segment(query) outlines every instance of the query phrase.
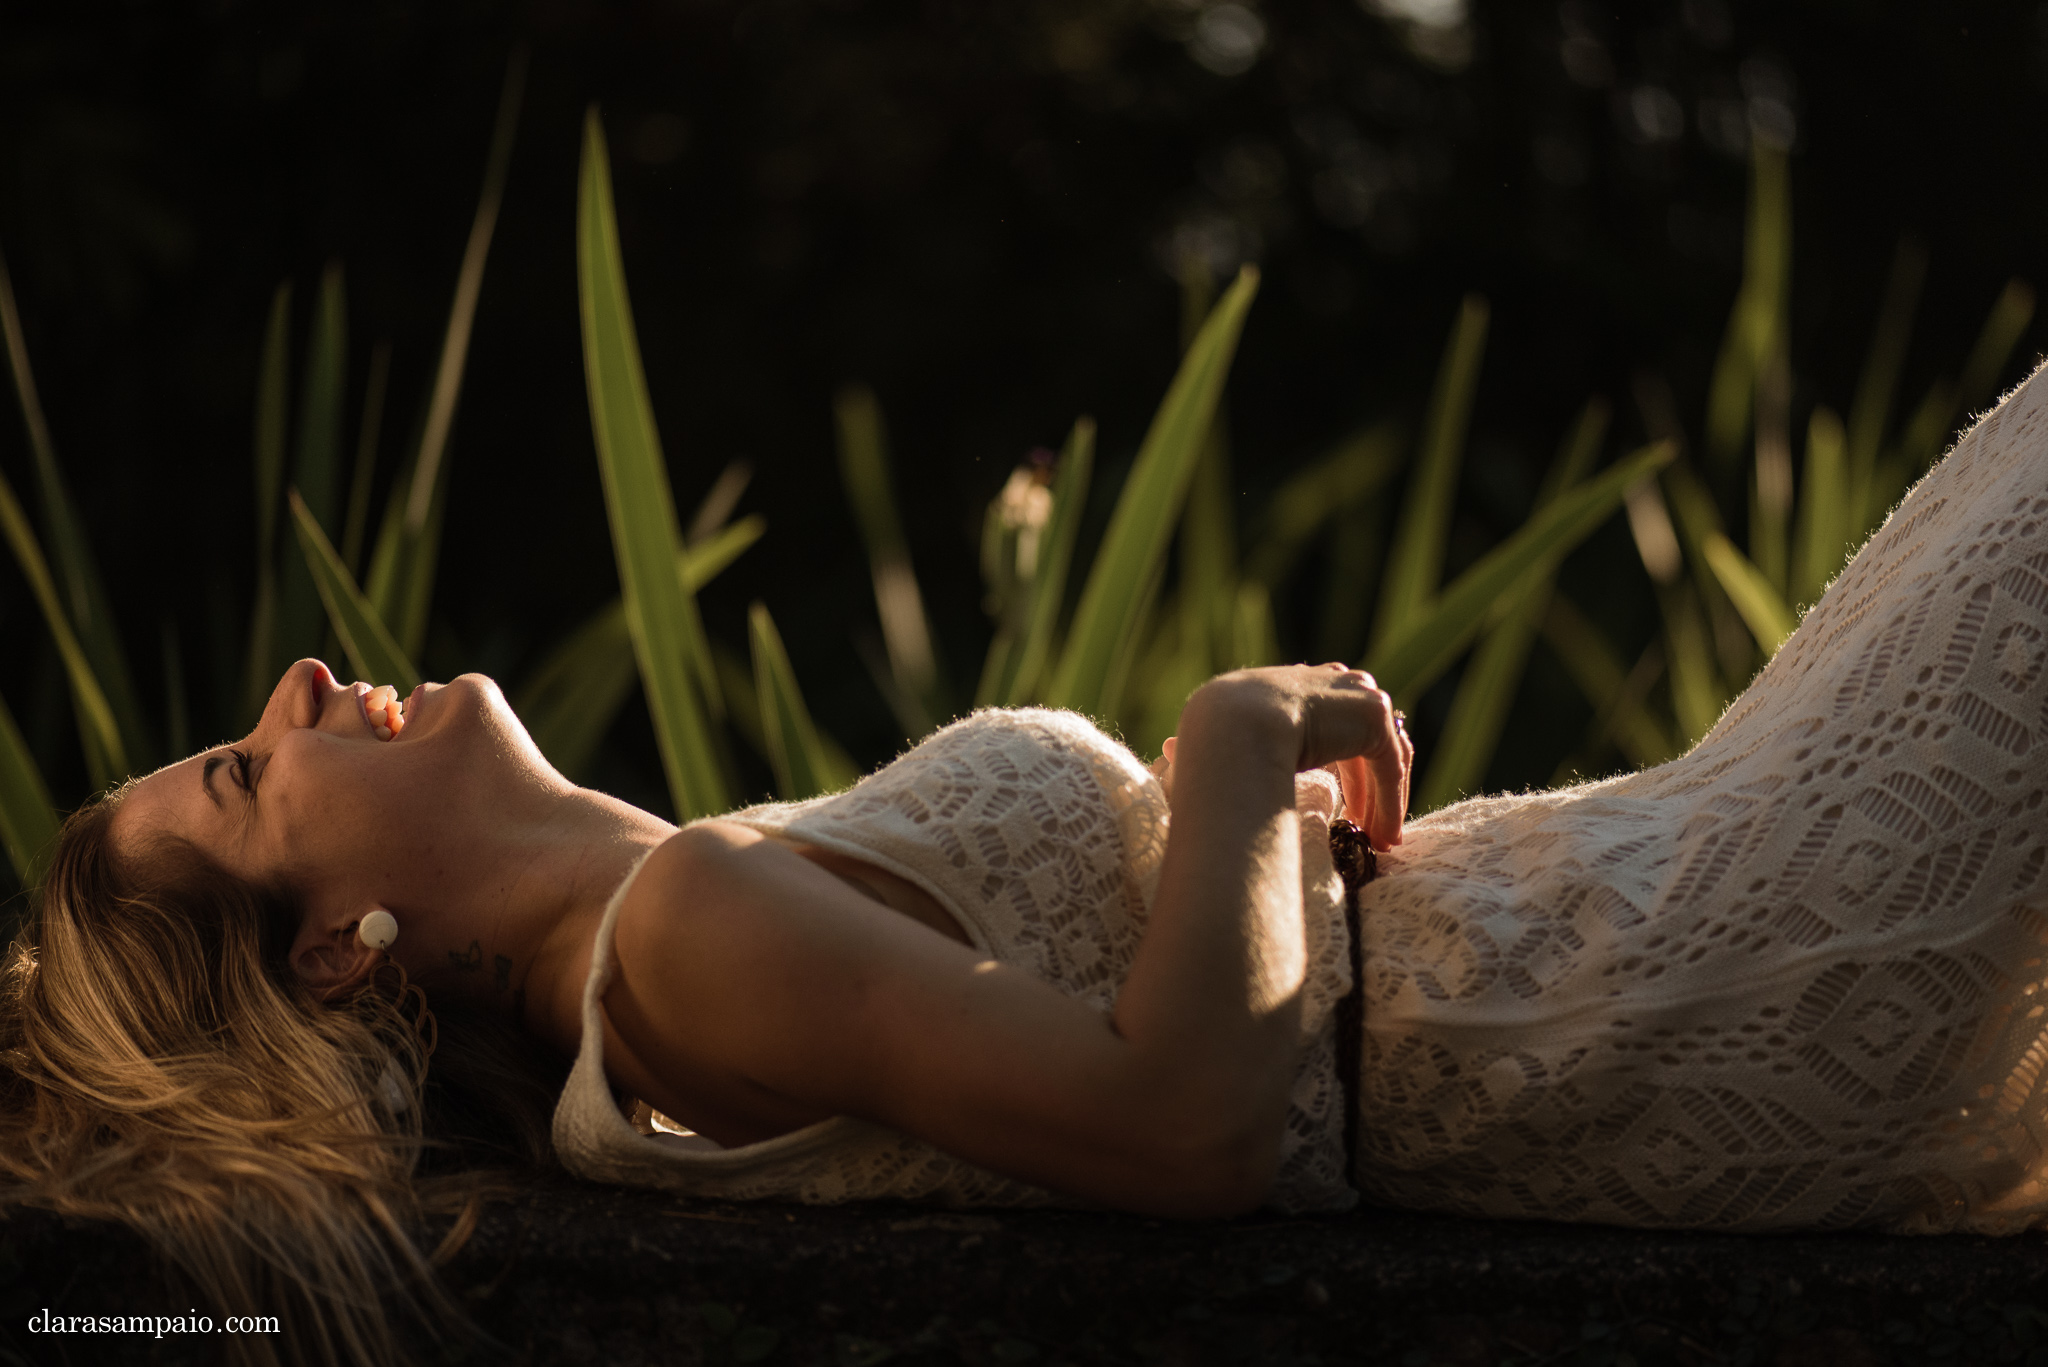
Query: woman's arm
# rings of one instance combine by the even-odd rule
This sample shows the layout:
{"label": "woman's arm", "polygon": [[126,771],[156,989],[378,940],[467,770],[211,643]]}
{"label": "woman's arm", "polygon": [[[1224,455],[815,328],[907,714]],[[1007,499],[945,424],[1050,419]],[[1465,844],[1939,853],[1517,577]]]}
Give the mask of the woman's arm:
{"label": "woman's arm", "polygon": [[984,1166],[1121,1208],[1182,1215],[1222,1214],[1255,1206],[1270,1184],[1293,1064],[1303,958],[1292,775],[1297,768],[1353,758],[1352,804],[1380,845],[1398,839],[1407,756],[1384,697],[1359,675],[1300,668],[1246,672],[1209,683],[1189,703],[1179,732],[1174,820],[1151,921],[1114,1013],[1106,1016],[1024,972],[995,962],[863,897],[787,847],[737,826],[706,822],[679,834],[649,859],[622,908],[617,929],[618,976],[606,998],[608,1065],[616,1081],[724,1143],[762,1137],[831,1114],[852,1114],[895,1127]]}

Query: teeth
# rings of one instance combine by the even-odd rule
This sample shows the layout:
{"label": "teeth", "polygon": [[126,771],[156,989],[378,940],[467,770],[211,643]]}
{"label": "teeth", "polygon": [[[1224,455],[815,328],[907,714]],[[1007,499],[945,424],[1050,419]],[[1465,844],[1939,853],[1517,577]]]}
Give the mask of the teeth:
{"label": "teeth", "polygon": [[378,739],[387,741],[396,737],[404,728],[403,705],[394,687],[386,685],[374,688],[365,697],[364,703],[367,717]]}

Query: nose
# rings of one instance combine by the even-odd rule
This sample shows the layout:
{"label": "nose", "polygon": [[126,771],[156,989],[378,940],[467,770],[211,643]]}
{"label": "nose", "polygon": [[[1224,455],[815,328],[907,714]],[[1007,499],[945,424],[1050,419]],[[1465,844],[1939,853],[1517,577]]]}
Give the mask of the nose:
{"label": "nose", "polygon": [[308,727],[317,723],[327,698],[342,691],[326,664],[319,659],[308,657],[296,661],[285,670],[267,702],[257,730]]}

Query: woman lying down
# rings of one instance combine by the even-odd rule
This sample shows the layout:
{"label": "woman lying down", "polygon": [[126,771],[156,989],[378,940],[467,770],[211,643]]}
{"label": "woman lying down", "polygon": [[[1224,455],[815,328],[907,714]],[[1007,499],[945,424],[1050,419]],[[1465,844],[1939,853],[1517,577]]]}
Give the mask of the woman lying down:
{"label": "woman lying down", "polygon": [[[531,1143],[579,1176],[723,1198],[920,1198],[1001,1205],[1067,1202],[1184,1218],[1381,1203],[1475,1215],[1717,1229],[2020,1230],[2044,1213],[2048,812],[2048,386],[2038,376],[1985,418],[1910,495],[1697,749],[1654,770],[1565,790],[1467,801],[1403,828],[1412,748],[1371,677],[1336,665],[1243,670],[1197,690],[1156,773],[1078,715],[1035,709],[975,713],[840,794],[674,826],[554,772],[489,681],[472,675],[400,699],[302,660],[284,675],[254,733],[110,792],[69,819],[6,985],[0,1158],[25,1199],[136,1224],[222,1296],[273,1283],[365,1357],[389,1345],[359,1289],[432,1283],[408,1232],[420,1198],[456,1180],[425,1135]],[[1383,854],[1357,905],[1359,976],[1328,840],[1344,816]],[[1358,993],[1363,1030],[1340,1039],[1338,1004]]]}

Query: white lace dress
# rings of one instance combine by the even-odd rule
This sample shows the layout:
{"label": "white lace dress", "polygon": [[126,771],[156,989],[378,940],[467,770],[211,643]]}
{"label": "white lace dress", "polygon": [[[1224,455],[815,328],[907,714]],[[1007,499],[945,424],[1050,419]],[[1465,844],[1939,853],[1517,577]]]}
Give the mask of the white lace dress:
{"label": "white lace dress", "polygon": [[1903,502],[1704,741],[1683,758],[1634,775],[1563,791],[1466,801],[1415,824],[1360,899],[1366,1020],[1357,1176],[1370,1200],[1473,1214],[1743,1230],[1872,1226],[1910,1232],[2014,1232],[2048,1215],[2048,966],[2048,811],[2048,380],[2042,371],[2004,401]]}
{"label": "white lace dress", "polygon": [[[722,818],[866,860],[918,885],[953,916],[977,950],[1027,970],[1105,1013],[1132,964],[1163,857],[1169,816],[1162,788],[1130,752],[1077,714],[1041,709],[981,712],[941,730],[848,791],[803,802],[757,806]],[[813,1202],[885,1197],[978,1205],[1072,1204],[1052,1193],[993,1173],[881,1126],[839,1117],[764,1142],[722,1150],[700,1137],[640,1132],[624,1118],[605,1079],[597,1005],[613,973],[613,929],[630,877],[613,898],[599,928],[584,1000],[583,1045],[555,1114],[554,1140],[565,1167],[587,1178],[728,1199],[782,1198]],[[1328,825],[1340,802],[1334,780],[1318,772],[1296,781],[1310,971],[1304,994],[1302,1059],[1292,1088],[1280,1172],[1269,1204],[1284,1210],[1345,1208],[1357,1200],[1344,1178],[1343,1101],[1337,1078],[1333,1009],[1352,984],[1340,883],[1329,860]]]}
{"label": "white lace dress", "polygon": [[[1416,822],[1360,899],[1365,1034],[1358,1083],[1356,1181],[1372,1201],[1476,1215],[1745,1230],[1869,1226],[1905,1231],[2010,1232],[2048,1219],[2048,516],[2047,370],[2007,397],[1904,501],[1705,740],[1680,760],[1634,775],[1562,791],[1469,800]],[[869,859],[919,883],[959,918],[977,945],[1107,1009],[1136,943],[1165,832],[1165,804],[1136,761],[1079,719],[1030,712],[982,715],[947,730],[842,796],[742,813],[740,819]],[[556,1141],[570,1168],[593,1177],[729,1196],[925,1196],[990,1204],[1047,1198],[896,1135],[845,1119],[731,1152],[676,1153],[627,1126],[604,1083],[594,1012],[611,967],[608,918],[587,989],[585,1047],[557,1114]],[[1297,1079],[1278,1205],[1344,1204],[1329,1008],[1349,979],[1337,887],[1321,842],[1332,795],[1312,777],[1303,787],[1313,1042]]]}

